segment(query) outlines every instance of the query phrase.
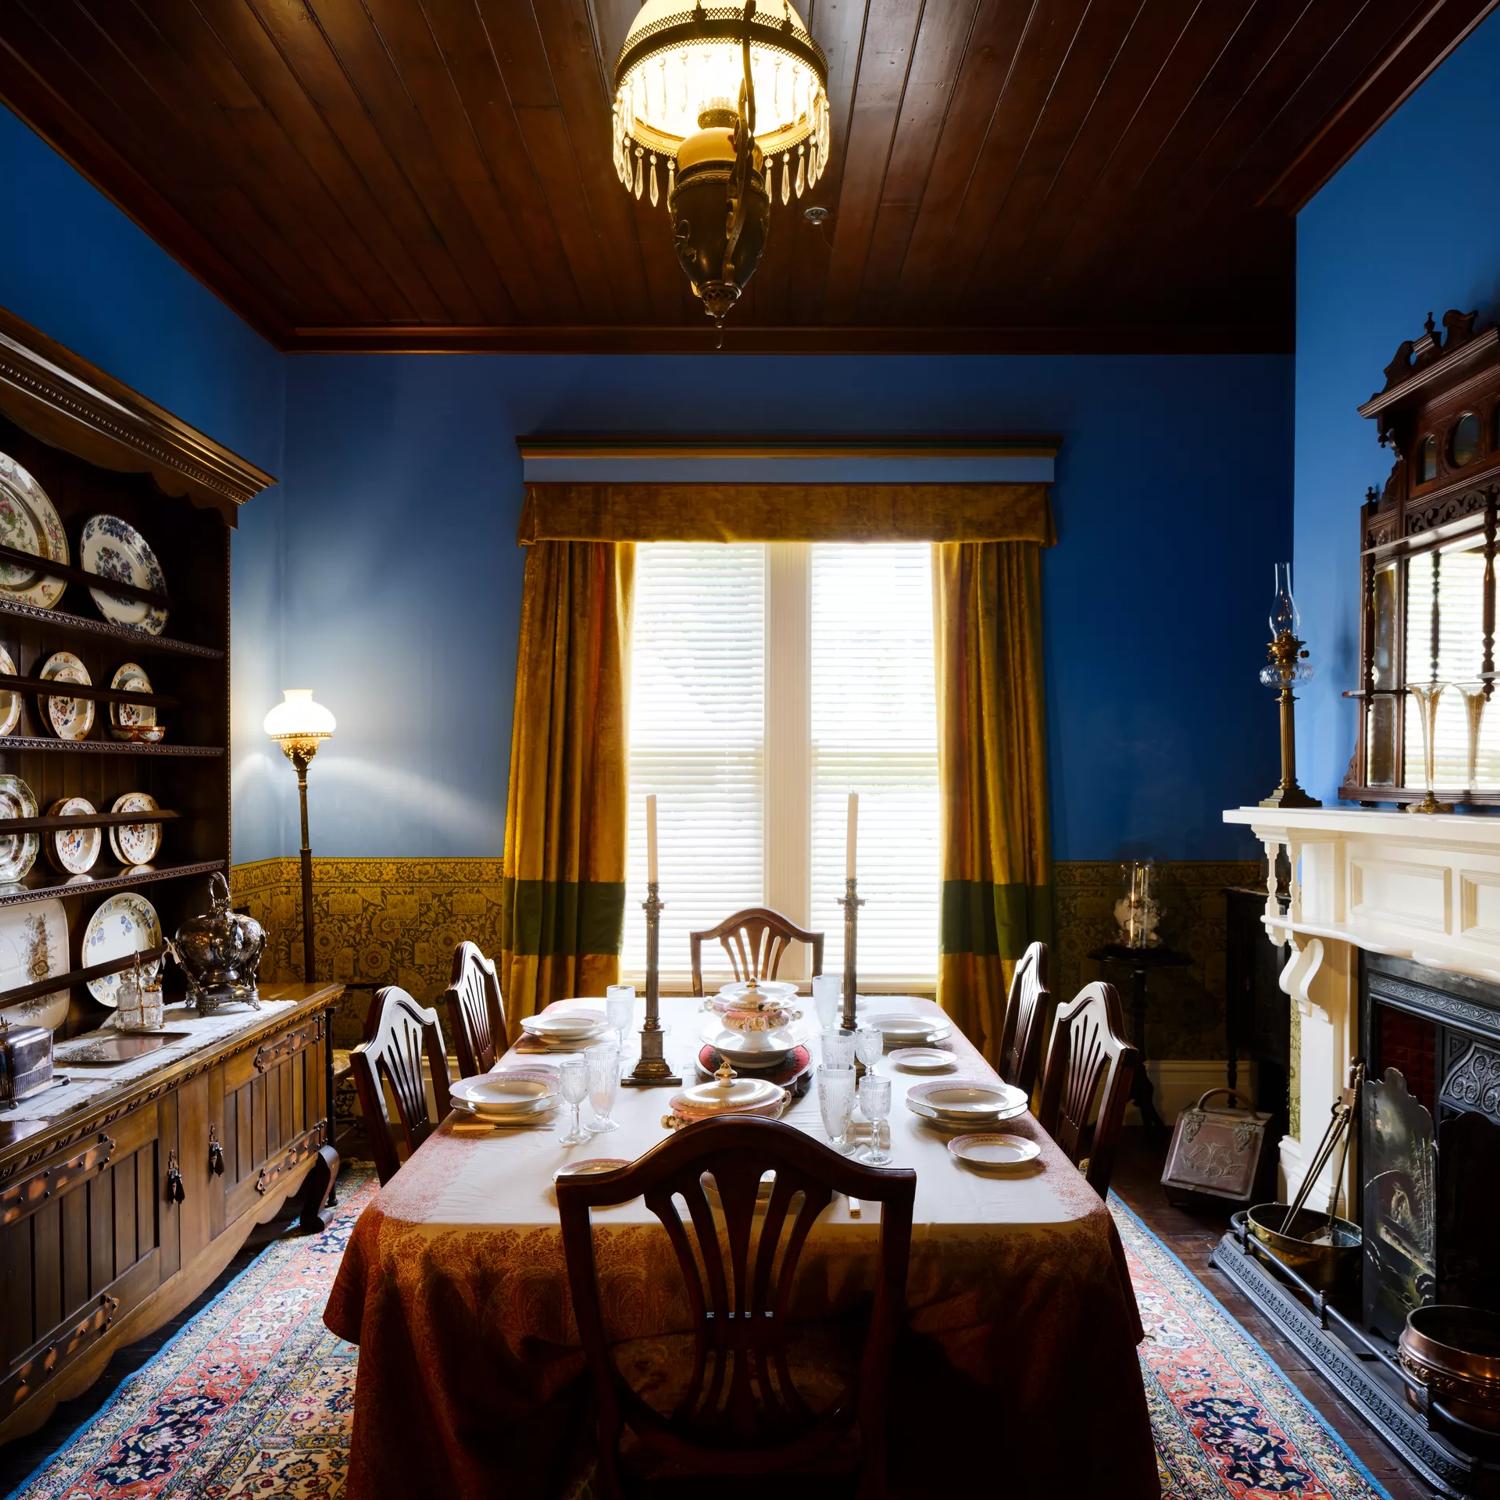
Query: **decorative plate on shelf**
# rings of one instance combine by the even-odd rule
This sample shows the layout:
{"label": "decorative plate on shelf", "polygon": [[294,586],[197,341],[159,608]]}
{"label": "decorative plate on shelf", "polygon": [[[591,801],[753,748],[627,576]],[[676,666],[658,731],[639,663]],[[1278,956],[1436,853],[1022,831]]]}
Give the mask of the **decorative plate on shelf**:
{"label": "decorative plate on shelf", "polygon": [[[0,691],[0,735],[11,735],[19,722],[22,706],[21,694],[13,690]],[[9,675],[18,675],[14,660],[4,647],[0,645],[0,672]]]}
{"label": "decorative plate on shelf", "polygon": [[[63,875],[84,875],[90,871],[99,858],[103,840],[101,827],[92,826],[58,829],[46,834],[46,850],[50,863]],[[81,797],[68,797],[55,802],[48,808],[47,817],[78,817],[95,815],[96,809],[90,801]]]}
{"label": "decorative plate on shelf", "polygon": [[[162,932],[157,912],[151,902],[137,892],[124,890],[109,897],[95,910],[85,929],[81,953],[82,967],[90,967],[155,949],[162,943]],[[115,1008],[123,971],[87,980],[87,987],[93,998],[109,1008]],[[160,959],[142,964],[143,977],[154,977],[160,968]]]}
{"label": "decorative plate on shelf", "polygon": [[[123,729],[150,727],[156,725],[156,710],[152,706],[128,703],[111,703],[110,708],[111,725]],[[126,662],[118,668],[111,679],[110,687],[114,690],[151,694],[155,691],[144,669],[134,662]]]}
{"label": "decorative plate on shelf", "polygon": [[[63,900],[54,898],[0,909],[0,992],[18,989],[68,971],[68,929]],[[70,992],[65,988],[0,1009],[0,1017],[14,1025],[40,1025],[55,1030],[66,1020]]]}
{"label": "decorative plate on shelf", "polygon": [[[161,593],[166,589],[165,578],[155,554],[140,533],[119,517],[98,514],[87,521],[81,534],[80,561],[84,570],[106,579]],[[152,635],[160,634],[168,620],[165,607],[140,600],[118,597],[101,588],[90,587],[90,595],[106,620],[142,629]]]}
{"label": "decorative plate on shelf", "polygon": [[[40,696],[42,717],[60,739],[81,740],[87,737],[93,726],[95,717],[95,705],[93,699],[53,696]],[[48,658],[38,675],[45,680],[87,686],[92,685],[88,671],[77,656],[67,651],[58,651]]]}
{"label": "decorative plate on shelf", "polygon": [[[154,822],[111,825],[109,831],[111,851],[123,866],[149,865],[159,852],[162,840],[161,824]],[[125,794],[115,800],[111,809],[112,813],[148,813],[160,811],[159,805],[151,795],[138,791]]]}
{"label": "decorative plate on shelf", "polygon": [[[32,552],[47,560],[68,565],[71,556],[65,529],[54,506],[35,479],[11,457],[0,452],[0,539],[5,545]],[[12,563],[0,563],[0,590],[21,601],[44,608],[54,608],[66,588],[66,581]]]}
{"label": "decorative plate on shelf", "polygon": [[[38,833],[0,835],[0,884],[18,882],[24,879],[34,865],[40,846]],[[36,818],[39,814],[39,806],[36,797],[26,782],[17,775],[0,775],[0,829],[6,819]]]}

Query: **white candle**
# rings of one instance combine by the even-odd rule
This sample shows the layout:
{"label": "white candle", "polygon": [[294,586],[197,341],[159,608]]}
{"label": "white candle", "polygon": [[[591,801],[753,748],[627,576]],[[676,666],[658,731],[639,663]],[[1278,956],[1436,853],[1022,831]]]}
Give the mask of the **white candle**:
{"label": "white candle", "polygon": [[846,879],[853,881],[856,877],[857,825],[859,793],[851,792],[848,797],[846,852]]}
{"label": "white candle", "polygon": [[648,884],[658,884],[657,800],[656,794],[649,794],[646,799],[646,821]]}

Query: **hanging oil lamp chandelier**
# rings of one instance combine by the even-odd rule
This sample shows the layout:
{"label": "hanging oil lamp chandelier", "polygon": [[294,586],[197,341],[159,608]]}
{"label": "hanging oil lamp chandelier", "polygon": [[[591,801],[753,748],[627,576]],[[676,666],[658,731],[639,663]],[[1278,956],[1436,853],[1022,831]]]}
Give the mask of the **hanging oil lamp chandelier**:
{"label": "hanging oil lamp chandelier", "polygon": [[722,322],[760,261],[775,197],[785,205],[815,185],[827,165],[830,137],[826,57],[788,0],[705,5],[702,0],[644,0],[616,63],[612,130],[615,170],[626,190],[657,205],[664,192],[679,262],[722,336]]}

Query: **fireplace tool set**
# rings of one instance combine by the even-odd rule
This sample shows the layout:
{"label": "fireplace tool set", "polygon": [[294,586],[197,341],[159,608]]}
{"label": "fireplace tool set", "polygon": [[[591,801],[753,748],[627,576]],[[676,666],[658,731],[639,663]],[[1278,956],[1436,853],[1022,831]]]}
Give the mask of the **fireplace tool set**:
{"label": "fireplace tool set", "polygon": [[[1347,1284],[1359,1266],[1363,1234],[1359,1226],[1335,1214],[1343,1187],[1350,1142],[1365,1070],[1362,1060],[1354,1061],[1348,1084],[1332,1108],[1329,1124],[1291,1205],[1264,1203],[1249,1210],[1247,1218],[1251,1233],[1276,1257],[1315,1288],[1327,1292]],[[1305,1208],[1306,1203],[1322,1173],[1337,1152],[1339,1156],[1326,1213]]]}

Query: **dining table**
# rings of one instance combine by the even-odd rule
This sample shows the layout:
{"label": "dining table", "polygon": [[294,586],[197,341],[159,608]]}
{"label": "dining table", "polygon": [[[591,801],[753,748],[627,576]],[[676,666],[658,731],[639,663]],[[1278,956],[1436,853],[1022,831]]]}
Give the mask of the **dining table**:
{"label": "dining table", "polygon": [[[510,1499],[585,1493],[593,1437],[588,1378],[572,1311],[554,1184],[556,1170],[572,1159],[637,1157],[667,1137],[668,1088],[622,1088],[612,1114],[618,1127],[576,1147],[559,1144],[568,1106],[541,1128],[490,1128],[450,1116],[379,1191],[354,1226],[323,1316],[329,1330],[359,1347],[347,1489],[350,1500],[413,1494]],[[888,1442],[915,1452],[935,1494],[981,1471],[1008,1500],[1056,1496],[1143,1500],[1160,1496],[1157,1461],[1136,1345],[1144,1336],[1121,1244],[1107,1206],[1029,1114],[1005,1122],[1004,1131],[1034,1139],[1041,1150],[1027,1171],[981,1175],[951,1156],[949,1138],[905,1107],[906,1091],[924,1076],[899,1070],[887,1055],[877,1066],[893,1082],[889,1132],[893,1164],[917,1171],[904,1337],[894,1364]],[[621,1342],[669,1337],[692,1327],[681,1271],[660,1222],[639,1200],[594,1212],[595,1257],[610,1336]],[[819,1313],[854,1307],[874,1284],[879,1232],[878,1207],[835,1198],[808,1236],[797,1291]],[[664,997],[662,1018],[679,1042],[668,1056],[684,1062],[696,1049],[679,1044],[703,1022],[702,1000]],[[943,1043],[954,1055],[950,1079],[997,1079],[978,1049],[955,1027]],[[789,1105],[784,1121],[826,1142],[814,1087]],[[879,996],[860,1005],[947,1019],[930,999]],[[560,1001],[553,1009],[603,1008],[602,1000]],[[513,1048],[495,1067],[539,1061]]]}

